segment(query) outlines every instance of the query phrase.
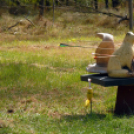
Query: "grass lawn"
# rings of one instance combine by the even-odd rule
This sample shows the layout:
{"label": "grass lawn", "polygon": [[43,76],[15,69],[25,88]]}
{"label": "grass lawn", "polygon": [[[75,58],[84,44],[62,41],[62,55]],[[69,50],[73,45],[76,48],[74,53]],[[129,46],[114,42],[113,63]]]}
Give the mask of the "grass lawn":
{"label": "grass lawn", "polygon": [[[99,15],[91,14],[66,12],[60,11],[62,12],[57,11],[56,13],[54,26],[52,28],[52,16],[45,14],[45,18],[38,20],[32,16],[28,18],[37,26],[34,26],[22,16],[14,17],[8,14],[2,14],[0,21],[0,36],[1,34],[0,43],[0,134],[133,134],[134,132],[133,116],[128,116],[116,117],[113,113],[116,97],[117,87],[107,87],[107,88],[93,84],[92,87],[94,91],[93,104],[93,113],[90,115],[90,108],[85,109],[84,105],[86,98],[88,83],[80,81],[80,75],[86,74],[86,67],[89,63],[93,63],[95,62],[91,53],[95,51],[94,48],[68,47],[58,47],[61,42],[70,44],[70,45],[93,46],[98,46],[101,40],[95,37],[96,32],[104,32],[113,34],[115,37],[115,44],[118,46],[122,41],[126,32],[128,32],[128,21],[124,21],[117,25],[118,18],[110,17],[100,14]],[[20,20],[24,20],[18,25],[10,29],[8,28]],[[119,11],[118,14],[122,14]],[[124,13],[123,8],[122,11]]]}
{"label": "grass lawn", "polygon": [[[118,117],[114,116],[113,112],[115,104],[116,94],[116,87],[109,87],[107,88],[92,84],[92,87],[94,91],[93,106],[93,112],[91,116],[90,112],[90,108],[86,110],[84,106],[84,103],[86,99],[86,92],[88,87],[88,83],[80,81],[80,75],[87,73],[85,69],[88,64],[94,62],[93,57],[91,54],[95,50],[93,49],[85,48],[59,47],[59,41],[47,41],[49,42],[41,41],[14,41],[10,43],[1,44],[0,63],[0,134],[60,134],[88,134],[86,133],[95,134],[129,134],[133,133],[134,129],[133,121],[134,117],[132,116],[126,116]],[[75,44],[86,45],[84,41],[79,42],[76,41],[71,43]],[[117,35],[116,42],[121,42],[121,38]],[[88,42],[88,45],[93,45],[93,42]],[[88,40],[94,40],[89,38]],[[97,42],[99,45],[99,40]]]}

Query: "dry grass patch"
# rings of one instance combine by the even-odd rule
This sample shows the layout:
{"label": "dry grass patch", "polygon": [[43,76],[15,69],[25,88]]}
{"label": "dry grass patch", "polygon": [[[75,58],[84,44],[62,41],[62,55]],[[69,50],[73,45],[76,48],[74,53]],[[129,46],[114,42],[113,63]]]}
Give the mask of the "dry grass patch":
{"label": "dry grass patch", "polygon": [[[85,13],[71,12],[66,12],[66,13],[61,10],[59,10],[55,13],[59,15],[55,17],[55,21],[53,26],[52,14],[50,13],[40,20],[37,19],[37,16],[29,16],[28,19],[30,20],[26,20],[23,16],[15,17],[10,15],[6,13],[1,16],[0,25],[1,25],[0,29],[2,37],[0,40],[2,41],[7,40],[11,41],[16,40],[41,40],[39,39],[46,40],[51,40],[51,38],[65,39],[67,38],[74,37],[78,37],[76,38],[83,36],[89,37],[98,32],[107,32],[113,34],[119,34],[127,31],[128,29],[128,21],[124,21],[119,24],[118,23],[119,18],[117,18],[113,16],[108,17],[107,15],[99,14]],[[124,15],[124,11],[123,9],[117,12],[112,10],[106,11],[104,12],[112,12],[119,15]],[[19,21],[18,25],[12,28],[8,29],[10,27],[17,23]],[[114,29],[118,29],[118,31],[113,31],[113,27]]]}

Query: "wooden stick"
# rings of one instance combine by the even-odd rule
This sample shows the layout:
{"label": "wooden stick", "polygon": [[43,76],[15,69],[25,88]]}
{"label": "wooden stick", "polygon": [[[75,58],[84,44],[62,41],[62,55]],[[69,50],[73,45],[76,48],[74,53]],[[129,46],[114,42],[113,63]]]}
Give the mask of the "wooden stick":
{"label": "wooden stick", "polygon": [[96,55],[103,56],[114,56],[112,57],[116,56],[118,55],[114,55],[110,54],[112,55],[106,54],[102,54],[96,53],[92,53],[92,55]]}
{"label": "wooden stick", "polygon": [[90,111],[91,109],[90,114],[92,114],[92,101],[91,99],[90,106]]}

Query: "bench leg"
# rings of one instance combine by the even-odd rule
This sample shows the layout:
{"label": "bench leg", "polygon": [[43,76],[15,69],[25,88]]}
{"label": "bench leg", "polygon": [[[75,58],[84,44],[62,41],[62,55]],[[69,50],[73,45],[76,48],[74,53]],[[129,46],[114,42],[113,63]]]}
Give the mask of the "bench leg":
{"label": "bench leg", "polygon": [[117,96],[116,100],[115,109],[114,113],[118,115],[121,115],[125,114],[127,115],[134,114],[134,85],[130,86],[118,86]]}

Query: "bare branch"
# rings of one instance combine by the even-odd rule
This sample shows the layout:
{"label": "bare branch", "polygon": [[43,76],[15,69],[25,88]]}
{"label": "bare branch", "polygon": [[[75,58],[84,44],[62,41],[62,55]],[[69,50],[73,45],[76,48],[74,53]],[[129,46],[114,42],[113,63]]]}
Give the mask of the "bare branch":
{"label": "bare branch", "polygon": [[34,27],[36,27],[34,23],[26,17],[25,19],[31,23]]}
{"label": "bare branch", "polygon": [[[86,13],[97,13],[107,15],[111,17],[113,17],[113,16],[121,19],[118,21],[118,23],[122,22],[120,21],[129,20],[129,18],[127,18],[127,13],[125,16],[121,16],[113,13],[106,12],[102,12],[98,10],[93,9],[95,8],[84,6],[77,6],[80,7],[88,8],[94,11],[90,11]],[[85,12],[84,11],[84,13],[85,13]]]}
{"label": "bare branch", "polygon": [[13,25],[7,28],[7,30],[9,30],[16,26],[21,22],[19,21],[17,22]]}

